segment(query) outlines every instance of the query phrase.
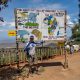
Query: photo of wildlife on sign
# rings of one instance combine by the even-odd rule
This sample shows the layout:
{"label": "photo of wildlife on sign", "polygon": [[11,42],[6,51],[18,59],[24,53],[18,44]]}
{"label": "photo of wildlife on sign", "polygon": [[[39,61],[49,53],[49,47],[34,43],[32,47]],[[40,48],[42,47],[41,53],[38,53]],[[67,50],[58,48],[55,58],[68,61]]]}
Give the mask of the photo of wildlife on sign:
{"label": "photo of wildlife on sign", "polygon": [[18,37],[23,40],[23,41],[28,40],[29,36],[33,34],[34,36],[35,34],[35,40],[64,40],[65,30],[65,24],[64,26],[65,20],[65,11],[63,10],[36,10],[24,9],[20,8],[22,9],[16,9],[17,23],[16,21],[18,28]]}

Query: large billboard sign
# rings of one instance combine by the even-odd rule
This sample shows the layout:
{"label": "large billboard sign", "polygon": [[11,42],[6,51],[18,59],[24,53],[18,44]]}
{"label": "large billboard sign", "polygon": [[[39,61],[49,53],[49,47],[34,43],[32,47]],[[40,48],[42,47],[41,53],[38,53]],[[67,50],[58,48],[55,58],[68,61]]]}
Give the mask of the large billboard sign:
{"label": "large billboard sign", "polygon": [[64,10],[36,10],[28,9],[24,9],[20,8],[22,9],[16,9],[16,21],[19,32],[21,32],[19,36],[19,37],[26,38],[28,39],[31,34],[35,35],[35,39],[38,40],[64,40],[65,32],[65,15],[66,17],[65,12]]}

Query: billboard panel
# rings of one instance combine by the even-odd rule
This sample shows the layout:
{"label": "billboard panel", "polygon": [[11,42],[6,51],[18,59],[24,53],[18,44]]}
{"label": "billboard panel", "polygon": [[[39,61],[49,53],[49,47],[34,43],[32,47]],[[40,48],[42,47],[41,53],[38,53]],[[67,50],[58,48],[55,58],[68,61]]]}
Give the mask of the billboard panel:
{"label": "billboard panel", "polygon": [[17,35],[21,38],[26,38],[28,39],[31,34],[35,35],[35,39],[38,40],[64,40],[65,32],[65,15],[66,17],[65,12],[64,10],[39,10],[25,9],[16,9],[16,15],[17,21],[16,21],[19,32],[22,31],[20,34],[22,35]]}

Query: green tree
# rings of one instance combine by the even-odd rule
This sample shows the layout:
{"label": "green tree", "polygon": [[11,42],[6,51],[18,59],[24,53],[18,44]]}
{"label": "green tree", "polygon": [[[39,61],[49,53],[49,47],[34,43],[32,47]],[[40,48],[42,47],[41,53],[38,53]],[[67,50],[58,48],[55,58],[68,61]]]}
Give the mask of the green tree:
{"label": "green tree", "polygon": [[[6,8],[7,6],[8,8],[8,2],[12,1],[10,0],[0,0],[0,11]],[[3,18],[1,17],[0,16],[0,21],[4,22]]]}
{"label": "green tree", "polygon": [[80,25],[78,24],[76,24],[72,29],[72,39],[79,40],[80,42]]}

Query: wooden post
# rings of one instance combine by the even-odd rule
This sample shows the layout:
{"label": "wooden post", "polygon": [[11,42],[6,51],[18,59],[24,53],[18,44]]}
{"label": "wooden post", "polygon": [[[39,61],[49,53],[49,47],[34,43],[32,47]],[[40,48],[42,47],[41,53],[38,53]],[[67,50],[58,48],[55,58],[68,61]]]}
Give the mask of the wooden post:
{"label": "wooden post", "polygon": [[62,46],[60,44],[60,55],[62,55]]}
{"label": "wooden post", "polygon": [[65,35],[64,48],[64,52],[65,58],[64,67],[65,69],[68,68],[68,62],[67,55],[65,47],[66,39],[66,22],[67,24],[66,18],[67,12],[65,10],[65,18],[64,22],[65,28]]}
{"label": "wooden post", "polygon": [[16,50],[17,62],[17,67],[19,71],[19,55],[18,50],[19,46],[18,41],[18,36],[17,32],[18,32],[17,19],[17,9],[14,10],[15,18],[15,22],[16,34]]}
{"label": "wooden post", "polygon": [[42,43],[42,47],[41,50],[42,48],[41,53],[41,62],[43,62],[43,50],[44,52],[43,47],[43,41]]}

